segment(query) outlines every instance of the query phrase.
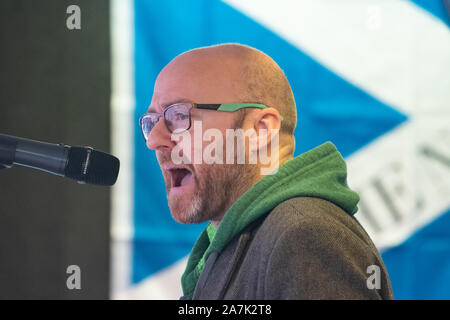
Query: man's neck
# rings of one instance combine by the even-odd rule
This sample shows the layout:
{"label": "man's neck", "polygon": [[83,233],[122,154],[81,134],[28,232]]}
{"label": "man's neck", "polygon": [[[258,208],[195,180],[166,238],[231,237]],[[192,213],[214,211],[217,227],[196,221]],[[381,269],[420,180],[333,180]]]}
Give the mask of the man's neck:
{"label": "man's neck", "polygon": [[221,211],[219,215],[217,215],[212,219],[210,221],[217,229],[226,213],[235,202],[246,192],[261,179],[265,176],[260,174],[260,168],[253,168],[253,174],[243,174],[242,176],[243,182],[240,186],[236,186],[232,195],[227,203]]}

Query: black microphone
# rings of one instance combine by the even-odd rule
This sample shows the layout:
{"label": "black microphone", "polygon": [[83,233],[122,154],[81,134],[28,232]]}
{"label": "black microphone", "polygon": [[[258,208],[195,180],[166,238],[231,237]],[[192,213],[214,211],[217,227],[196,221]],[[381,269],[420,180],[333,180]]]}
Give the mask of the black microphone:
{"label": "black microphone", "polygon": [[3,134],[0,134],[0,168],[8,168],[14,165],[18,165],[32,168],[44,171],[55,175],[67,177],[73,179],[82,184],[84,183],[108,186],[112,185],[116,182],[120,165],[120,161],[115,157],[106,153],[92,149],[91,147],[68,146],[63,144],[54,144],[27,139]]}

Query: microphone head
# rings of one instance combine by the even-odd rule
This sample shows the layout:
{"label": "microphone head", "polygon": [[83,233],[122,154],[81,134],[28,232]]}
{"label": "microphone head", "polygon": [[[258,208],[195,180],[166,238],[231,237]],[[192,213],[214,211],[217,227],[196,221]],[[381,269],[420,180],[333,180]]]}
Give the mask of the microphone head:
{"label": "microphone head", "polygon": [[94,150],[88,147],[70,147],[68,155],[68,162],[65,171],[65,176],[72,179],[76,180],[80,183],[84,183],[107,186],[111,186],[116,182],[120,166],[120,162],[118,158],[103,152]]}

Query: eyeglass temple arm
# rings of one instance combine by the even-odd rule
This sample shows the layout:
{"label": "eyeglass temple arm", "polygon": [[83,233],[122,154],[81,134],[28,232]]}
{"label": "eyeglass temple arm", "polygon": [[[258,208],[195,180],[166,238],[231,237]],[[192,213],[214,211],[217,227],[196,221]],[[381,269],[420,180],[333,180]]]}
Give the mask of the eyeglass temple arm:
{"label": "eyeglass temple arm", "polygon": [[[263,104],[255,103],[239,103],[237,104],[197,104],[197,108],[221,111],[229,112],[233,112],[243,108],[251,107],[263,109],[267,108],[267,106]],[[282,121],[284,120],[283,116],[280,116]]]}

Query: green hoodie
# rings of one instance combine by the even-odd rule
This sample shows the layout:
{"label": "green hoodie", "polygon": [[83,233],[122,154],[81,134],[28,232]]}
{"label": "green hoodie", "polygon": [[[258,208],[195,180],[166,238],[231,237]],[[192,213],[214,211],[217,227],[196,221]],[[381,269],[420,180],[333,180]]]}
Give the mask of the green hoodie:
{"label": "green hoodie", "polygon": [[260,180],[240,197],[229,209],[224,216],[217,229],[210,223],[202,233],[190,253],[186,268],[181,280],[184,298],[191,299],[198,279],[203,269],[204,264],[211,252],[221,252],[234,236],[240,233],[245,227],[260,217],[266,215],[279,204],[291,198],[298,197],[315,197],[330,201],[340,207],[349,214],[356,214],[359,197],[357,193],[349,188],[347,184],[347,179],[346,163],[334,145],[330,141],[323,144],[284,163],[275,174],[266,176]]}

